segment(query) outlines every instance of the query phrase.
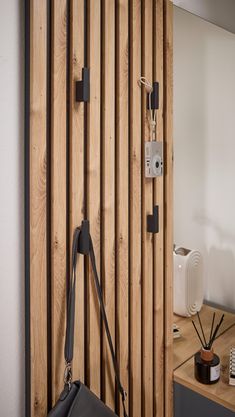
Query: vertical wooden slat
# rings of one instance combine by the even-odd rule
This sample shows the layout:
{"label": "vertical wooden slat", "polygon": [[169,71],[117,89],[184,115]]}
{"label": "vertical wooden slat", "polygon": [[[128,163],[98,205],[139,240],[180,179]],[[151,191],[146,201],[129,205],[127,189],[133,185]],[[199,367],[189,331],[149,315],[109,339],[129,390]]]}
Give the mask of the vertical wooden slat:
{"label": "vertical wooden slat", "polygon": [[46,169],[47,164],[46,149],[46,113],[47,91],[47,77],[46,73],[47,61],[47,2],[32,0],[30,3],[30,130],[29,134],[30,184],[29,194],[30,198],[30,206],[29,210],[30,216],[30,330],[31,392],[31,417],[41,417],[47,413],[47,242],[46,195],[47,187],[46,180],[47,176]]}
{"label": "vertical wooden slat", "polygon": [[[70,12],[70,144],[69,148],[70,154],[70,248],[71,248],[74,229],[79,226],[84,218],[84,104],[75,102],[75,82],[82,79],[82,69],[84,66],[84,0],[72,0]],[[77,266],[76,300],[75,313],[75,326],[73,372],[74,379],[79,379],[84,382],[85,355],[84,328],[85,324],[84,309],[84,261],[83,256],[80,256]]]}
{"label": "vertical wooden slat", "polygon": [[[159,233],[154,236],[154,322],[154,417],[164,416],[164,264],[164,260],[163,256],[164,252],[164,213],[163,194],[164,176],[154,179],[154,205],[159,205]],[[156,137],[157,141],[163,141],[163,93],[164,89],[163,78],[163,0],[155,0],[154,3],[154,51],[154,81],[159,81],[159,108],[156,112]]]}
{"label": "vertical wooden slat", "polygon": [[[103,27],[102,70],[103,94],[102,117],[103,134],[102,141],[102,217],[103,221],[102,230],[102,256],[102,275],[106,309],[107,316],[114,345],[115,345],[115,0],[105,0],[103,3]],[[115,409],[115,379],[112,360],[107,342],[106,334],[104,332],[103,356],[105,369],[103,374],[104,378],[104,394],[106,403],[113,409]]]}
{"label": "vertical wooden slat", "polygon": [[164,0],[164,87],[164,98],[165,102],[164,109],[164,135],[165,157],[165,170],[164,193],[165,217],[165,232],[164,261],[165,275],[164,279],[165,285],[165,309],[164,313],[165,319],[165,417],[172,417],[173,411],[173,397],[172,393],[173,385],[173,338],[172,334],[173,318],[173,290],[172,286],[173,262],[173,137],[173,49],[173,3],[169,0]]}
{"label": "vertical wooden slat", "polygon": [[116,149],[117,153],[116,158],[116,184],[117,188],[116,193],[116,266],[117,270],[116,277],[117,281],[116,285],[117,313],[116,325],[117,343],[117,354],[120,366],[120,370],[121,380],[125,390],[129,392],[129,380],[128,376],[129,360],[129,347],[128,334],[129,328],[128,323],[129,311],[128,300],[129,296],[128,279],[129,269],[128,265],[129,249],[128,217],[129,213],[129,177],[128,173],[129,155],[129,147],[128,110],[128,9],[128,2],[125,0],[119,0],[116,2],[117,6],[116,55],[116,85],[117,89],[116,114],[116,124],[117,128],[116,135],[117,146]]}
{"label": "vertical wooden slat", "polygon": [[57,399],[59,394],[63,387],[64,355],[64,347],[66,299],[66,195],[66,0],[62,0],[58,2],[55,0],[52,3],[52,66],[51,83],[52,91],[51,114],[51,281],[52,303],[52,397],[53,403]]}
{"label": "vertical wooden slat", "polygon": [[[100,113],[101,67],[100,63],[101,53],[101,7],[100,0],[90,0],[88,13],[89,15],[89,56],[90,78],[90,102],[88,106],[88,138],[87,151],[88,155],[87,168],[87,194],[88,218],[90,221],[91,234],[93,240],[96,257],[98,274],[100,275]],[[93,278],[91,266],[89,266],[88,310],[88,363],[89,372],[88,379],[91,390],[97,395],[100,396],[100,321],[99,306]]]}
{"label": "vertical wooden slat", "polygon": [[141,417],[141,356],[141,90],[138,85],[138,81],[141,73],[141,0],[132,0],[130,10],[130,20],[131,24],[130,33],[130,131],[130,249],[130,340],[130,417]]}
{"label": "vertical wooden slat", "polygon": [[[147,214],[152,214],[153,208],[153,183],[152,179],[147,179],[142,175],[143,181],[142,185],[143,189],[142,200],[142,220],[143,246],[142,250],[143,268],[143,293],[142,298],[143,302],[142,306],[143,334],[143,356],[142,360],[143,372],[143,417],[153,416],[153,253],[152,234],[147,232],[147,227],[146,222]],[[153,43],[152,44],[153,37],[152,33],[153,29],[153,5],[152,0],[148,0],[143,3],[143,14],[142,25],[143,40],[142,63],[142,75],[146,77],[150,83],[152,83]],[[144,91],[142,104],[143,126],[143,137],[142,142],[150,140],[149,115],[146,106],[146,92]],[[144,171],[144,145],[142,155],[143,171]]]}

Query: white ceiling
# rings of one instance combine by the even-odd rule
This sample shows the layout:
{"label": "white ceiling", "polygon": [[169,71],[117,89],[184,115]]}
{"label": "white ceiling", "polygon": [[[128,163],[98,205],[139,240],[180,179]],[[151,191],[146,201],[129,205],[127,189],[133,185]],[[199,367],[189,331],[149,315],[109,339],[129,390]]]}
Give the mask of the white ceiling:
{"label": "white ceiling", "polygon": [[235,34],[235,0],[173,0],[173,3],[177,6],[199,16],[204,19],[221,27]]}

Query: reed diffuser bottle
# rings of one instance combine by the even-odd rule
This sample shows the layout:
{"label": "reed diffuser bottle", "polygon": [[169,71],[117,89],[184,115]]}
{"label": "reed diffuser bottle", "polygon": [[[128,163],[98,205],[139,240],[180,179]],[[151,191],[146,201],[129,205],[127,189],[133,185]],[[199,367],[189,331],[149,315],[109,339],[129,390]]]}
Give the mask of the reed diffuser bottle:
{"label": "reed diffuser bottle", "polygon": [[220,360],[218,356],[219,355],[214,354],[213,350],[212,349],[210,350],[202,348],[199,352],[196,353],[194,357],[195,373],[195,378],[200,382],[206,384],[212,384],[217,382],[220,378]]}
{"label": "reed diffuser bottle", "polygon": [[202,338],[193,320],[192,322],[194,327],[202,346],[199,352],[196,353],[194,357],[194,364],[195,378],[200,382],[204,384],[213,384],[217,382],[220,378],[220,361],[219,356],[214,353],[212,347],[214,341],[218,333],[220,327],[224,318],[223,314],[220,321],[215,328],[215,330],[212,328],[214,327],[215,313],[213,313],[213,317],[211,326],[210,335],[208,342],[206,340],[199,313],[197,313],[199,323],[201,330]]}

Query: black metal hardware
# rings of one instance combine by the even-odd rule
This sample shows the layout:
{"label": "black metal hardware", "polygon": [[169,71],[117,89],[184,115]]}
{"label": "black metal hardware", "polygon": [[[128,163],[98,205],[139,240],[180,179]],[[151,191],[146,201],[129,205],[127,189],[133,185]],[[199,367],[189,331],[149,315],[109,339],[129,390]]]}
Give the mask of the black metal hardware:
{"label": "black metal hardware", "polygon": [[77,251],[82,254],[84,255],[88,255],[89,253],[90,240],[89,227],[89,221],[87,220],[83,220],[82,223],[81,227],[81,231],[78,243]]}
{"label": "black metal hardware", "polygon": [[[151,109],[155,110],[158,109],[159,109],[159,84],[158,82],[154,82],[153,85],[153,90],[150,94],[151,94]],[[148,93],[147,96],[147,109],[149,109],[149,95]]]}
{"label": "black metal hardware", "polygon": [[151,233],[155,233],[154,234],[159,232],[159,206],[155,205],[153,209],[153,214],[151,215],[147,215],[147,232]]}
{"label": "black metal hardware", "polygon": [[85,67],[83,68],[82,69],[82,80],[78,81],[76,81],[76,102],[88,102],[90,98],[90,83],[89,68]]}

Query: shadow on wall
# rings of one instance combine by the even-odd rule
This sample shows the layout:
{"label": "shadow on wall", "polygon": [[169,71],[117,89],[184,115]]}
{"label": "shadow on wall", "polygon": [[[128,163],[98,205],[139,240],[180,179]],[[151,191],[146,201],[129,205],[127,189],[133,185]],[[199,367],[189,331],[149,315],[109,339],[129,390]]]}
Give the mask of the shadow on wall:
{"label": "shadow on wall", "polygon": [[[221,303],[221,294],[223,294],[223,305],[235,309],[235,258],[234,254],[230,249],[226,250],[212,246],[209,251],[208,262],[208,277],[211,282],[210,289],[210,298]],[[216,297],[219,293],[220,297]]]}
{"label": "shadow on wall", "polygon": [[206,299],[213,300],[214,302],[224,306],[229,307],[235,310],[235,254],[231,249],[231,247],[235,247],[235,234],[228,230],[227,230],[214,220],[202,214],[198,214],[193,218],[197,224],[205,229],[205,236],[209,235],[213,237],[215,244],[212,246],[205,245],[208,247],[204,252],[205,276],[205,289]]}

